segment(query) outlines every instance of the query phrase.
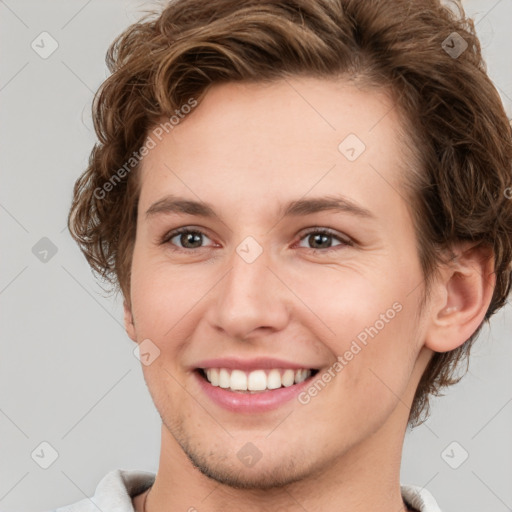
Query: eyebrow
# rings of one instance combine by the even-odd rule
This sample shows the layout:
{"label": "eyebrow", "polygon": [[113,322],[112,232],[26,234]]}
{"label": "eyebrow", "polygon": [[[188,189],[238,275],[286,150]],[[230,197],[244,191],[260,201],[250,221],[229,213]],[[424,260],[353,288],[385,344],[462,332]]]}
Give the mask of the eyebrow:
{"label": "eyebrow", "polygon": [[[278,217],[304,216],[325,211],[334,211],[351,214],[361,218],[372,219],[376,219],[376,217],[372,212],[349,199],[343,196],[331,196],[327,196],[307,199],[303,198],[289,202],[281,206],[278,212]],[[162,213],[179,213],[210,218],[219,218],[212,206],[208,203],[200,201],[190,200],[180,197],[169,195],[157,201],[150,206],[146,212],[146,217]]]}

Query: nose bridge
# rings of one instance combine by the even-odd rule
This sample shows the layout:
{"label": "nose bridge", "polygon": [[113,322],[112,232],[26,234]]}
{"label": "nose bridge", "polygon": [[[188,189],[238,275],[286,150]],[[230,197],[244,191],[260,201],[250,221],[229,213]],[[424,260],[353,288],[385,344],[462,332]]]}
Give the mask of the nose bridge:
{"label": "nose bridge", "polygon": [[263,327],[271,329],[281,329],[285,324],[287,316],[286,298],[282,296],[283,291],[279,281],[270,269],[272,265],[272,259],[269,251],[263,249],[255,238],[248,236],[235,249],[229,261],[229,270],[219,284],[220,290],[214,307],[216,312],[215,319],[216,324],[231,336],[241,338],[245,337],[254,330]]}

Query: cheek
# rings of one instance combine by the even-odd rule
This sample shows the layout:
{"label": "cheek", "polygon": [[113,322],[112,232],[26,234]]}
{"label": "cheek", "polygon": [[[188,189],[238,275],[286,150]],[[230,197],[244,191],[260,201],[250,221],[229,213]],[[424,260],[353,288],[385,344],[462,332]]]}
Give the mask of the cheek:
{"label": "cheek", "polygon": [[[338,355],[348,348],[347,343],[359,336],[362,342],[369,335],[364,332],[376,323],[379,331],[397,316],[396,309],[401,307],[394,305],[404,293],[384,277],[389,273],[381,269],[371,272],[356,268],[312,268],[302,269],[300,277],[294,280],[293,290],[307,309],[315,316],[315,324],[322,329],[315,328],[319,335],[325,332],[322,338]],[[299,320],[303,321],[308,313],[304,309],[304,313]],[[302,308],[301,303],[297,301],[297,306]]]}
{"label": "cheek", "polygon": [[308,298],[308,306],[317,313],[323,324],[322,332],[329,332],[322,340],[339,362],[336,373],[340,375],[335,384],[341,394],[348,393],[360,407],[371,407],[381,399],[382,404],[396,401],[396,395],[400,395],[406,388],[414,365],[415,354],[418,349],[419,329],[417,323],[418,293],[411,293],[414,275],[402,280],[391,278],[394,274],[381,271],[372,276],[354,272],[347,272],[334,281],[332,274],[329,280],[316,280],[314,289],[299,288],[298,294]]}
{"label": "cheek", "polygon": [[198,322],[194,317],[194,308],[213,285],[215,281],[215,275],[211,277],[211,285],[207,273],[199,273],[189,265],[179,266],[168,262],[161,258],[153,258],[143,253],[135,251],[132,265],[131,286],[132,310],[136,325],[137,334],[139,338],[150,338],[161,347],[173,339],[181,340],[194,330],[189,324],[193,321]]}
{"label": "cheek", "polygon": [[[378,429],[395,408],[402,407],[400,400],[406,395],[414,365],[414,326],[408,317],[411,313],[404,305],[399,312],[392,308],[383,310],[379,308],[358,311],[358,319],[345,315],[349,328],[356,335],[344,337],[343,330],[345,326],[341,321],[338,325],[340,334],[336,346],[331,344],[330,348],[338,358],[338,365],[331,367],[336,375],[329,392],[324,395],[329,404],[318,409],[318,415],[325,415],[326,420],[343,427],[345,431],[360,431],[365,430],[372,432]],[[387,323],[379,318],[381,310],[386,315]],[[401,308],[395,303],[396,310]]]}

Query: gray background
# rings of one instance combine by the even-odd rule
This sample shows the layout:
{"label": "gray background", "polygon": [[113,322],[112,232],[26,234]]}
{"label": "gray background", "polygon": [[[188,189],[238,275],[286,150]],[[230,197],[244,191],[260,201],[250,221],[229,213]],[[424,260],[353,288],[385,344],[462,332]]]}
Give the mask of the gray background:
{"label": "gray background", "polygon": [[[48,1],[0,0],[0,34],[2,54],[0,61],[0,155],[1,161],[0,220],[2,241],[0,251],[0,319],[1,325],[0,372],[0,511],[43,511],[91,496],[99,480],[109,471],[117,468],[156,471],[160,444],[160,420],[145,385],[140,364],[133,354],[134,344],[123,331],[121,301],[104,295],[67,231],[66,220],[73,183],[85,167],[95,139],[89,110],[94,92],[108,74],[103,58],[111,40],[156,2],[112,1]],[[512,511],[512,311],[510,304],[496,315],[475,344],[469,374],[443,398],[434,399],[431,420],[406,435],[401,481],[429,488],[445,512]],[[475,19],[491,76],[499,90],[510,117],[512,110],[512,0],[476,0],[463,3]],[[58,49],[44,60],[30,45],[45,30],[58,42]],[[46,470],[37,463],[49,463],[51,450],[42,445],[45,456],[37,458],[42,442],[48,442],[59,455]]]}

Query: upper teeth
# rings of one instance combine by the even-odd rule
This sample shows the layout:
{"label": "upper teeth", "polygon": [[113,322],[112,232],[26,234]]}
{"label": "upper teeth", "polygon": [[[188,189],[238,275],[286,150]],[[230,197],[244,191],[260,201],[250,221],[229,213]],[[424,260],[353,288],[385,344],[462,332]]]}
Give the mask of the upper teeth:
{"label": "upper teeth", "polygon": [[205,370],[208,381],[214,386],[218,386],[222,388],[229,388],[235,391],[262,391],[268,389],[276,389],[282,386],[289,387],[295,383],[299,383],[305,380],[311,375],[311,371],[307,369],[294,370],[290,369],[282,370],[278,369],[264,370],[256,370],[249,372],[236,369],[232,370],[223,368],[209,368]]}

